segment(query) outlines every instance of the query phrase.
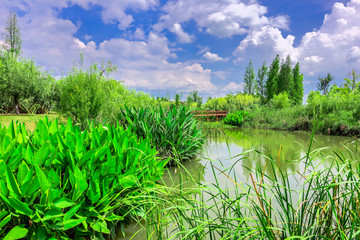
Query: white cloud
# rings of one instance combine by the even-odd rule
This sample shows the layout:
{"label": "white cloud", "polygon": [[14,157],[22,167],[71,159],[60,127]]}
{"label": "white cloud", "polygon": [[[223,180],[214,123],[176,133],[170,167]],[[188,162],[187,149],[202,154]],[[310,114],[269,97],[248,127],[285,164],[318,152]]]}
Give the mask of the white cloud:
{"label": "white cloud", "polygon": [[[48,4],[40,5],[35,4],[27,7],[25,14],[19,18],[19,24],[22,32],[24,56],[32,58],[40,65],[53,72],[53,74],[58,76],[70,70],[74,63],[78,61],[80,52],[84,55],[84,66],[87,66],[93,62],[104,60],[105,62],[109,61],[118,66],[118,72],[113,76],[119,80],[123,80],[125,84],[131,87],[150,90],[161,89],[175,89],[187,91],[197,89],[204,93],[209,93],[213,92],[217,89],[211,81],[211,70],[205,69],[198,63],[169,63],[168,59],[173,58],[174,55],[169,47],[169,43],[167,38],[161,34],[152,32],[145,36],[144,32],[139,27],[134,33],[134,37],[136,36],[138,40],[130,40],[122,38],[113,38],[98,44],[92,41],[85,43],[74,37],[78,29],[76,25],[70,21],[58,18],[57,10],[50,3],[46,2]],[[12,6],[8,0],[7,5],[10,8],[16,5]],[[5,23],[6,19],[2,19],[1,26]],[[67,6],[55,3],[62,7]]]}
{"label": "white cloud", "polygon": [[233,93],[238,91],[242,91],[243,90],[243,86],[244,84],[242,83],[238,84],[234,82],[231,82],[225,86],[222,90],[224,92],[233,92]]}
{"label": "white cloud", "polygon": [[212,53],[208,51],[207,52],[203,54],[203,57],[208,60],[214,62],[220,62],[218,61],[223,62],[228,61],[228,58],[223,58],[214,53]]}
{"label": "white cloud", "polygon": [[88,10],[94,5],[100,6],[102,8],[101,12],[102,20],[106,23],[117,23],[120,30],[126,29],[132,24],[134,20],[132,15],[126,13],[126,9],[131,9],[137,11],[145,11],[150,9],[159,5],[159,0],[120,0],[122,1],[114,0],[105,0],[107,1],[99,0],[71,0],[67,2],[72,5],[77,4],[83,8]]}
{"label": "white cloud", "polygon": [[267,12],[267,8],[259,4],[255,1],[248,1],[248,3],[238,0],[209,0],[205,1],[201,0],[176,0],[176,1],[168,1],[162,9],[165,13],[154,27],[155,30],[160,31],[164,29],[172,29],[174,24],[179,24],[193,20],[195,21],[201,31],[202,28],[208,33],[220,37],[230,37],[237,34],[243,34],[249,32],[249,30],[258,28],[265,25],[272,25],[281,28],[288,28],[289,21],[287,16],[270,17],[264,16]]}
{"label": "white cloud", "polygon": [[190,35],[183,31],[183,30],[180,24],[179,23],[175,23],[171,29],[169,30],[177,36],[179,42],[182,43],[189,43],[193,42],[194,38],[194,36]]}
{"label": "white cloud", "polygon": [[92,36],[87,34],[86,34],[83,36],[86,41],[90,41],[88,40],[92,39]]}
{"label": "white cloud", "polygon": [[144,40],[145,38],[145,32],[140,28],[136,28],[135,32],[134,33],[134,38],[138,40]]}
{"label": "white cloud", "polygon": [[252,31],[244,40],[242,40],[234,53],[235,57],[240,61],[246,56],[255,55],[259,57],[259,61],[273,59],[276,54],[280,54],[281,58],[289,54],[293,61],[299,61],[304,74],[311,73],[315,76],[321,75],[329,71],[337,76],[341,79],[348,70],[355,65],[360,63],[360,0],[353,0],[345,5],[341,3],[334,3],[331,13],[325,15],[322,26],[317,30],[304,34],[298,47],[294,47],[294,36],[290,35],[284,37],[278,28],[267,26],[260,28],[262,29]]}

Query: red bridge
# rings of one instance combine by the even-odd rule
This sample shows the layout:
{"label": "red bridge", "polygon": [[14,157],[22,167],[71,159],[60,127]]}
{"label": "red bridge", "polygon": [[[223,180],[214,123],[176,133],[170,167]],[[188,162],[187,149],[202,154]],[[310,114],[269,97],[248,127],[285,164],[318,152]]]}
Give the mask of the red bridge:
{"label": "red bridge", "polygon": [[195,117],[207,117],[207,120],[209,120],[209,117],[212,116],[216,116],[216,121],[218,121],[219,117],[225,117],[228,113],[228,111],[192,111],[192,113],[193,113]]}

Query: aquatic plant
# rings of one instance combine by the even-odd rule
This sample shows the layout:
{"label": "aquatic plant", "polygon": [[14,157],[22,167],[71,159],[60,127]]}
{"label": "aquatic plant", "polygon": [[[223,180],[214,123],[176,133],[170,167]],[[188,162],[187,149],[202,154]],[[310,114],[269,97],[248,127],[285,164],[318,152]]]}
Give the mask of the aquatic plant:
{"label": "aquatic plant", "polygon": [[6,239],[102,239],[106,236],[115,237],[118,224],[130,219],[143,216],[144,212],[139,204],[139,199],[144,195],[148,195],[146,188],[154,187],[164,172],[165,161],[159,161],[156,156],[156,149],[152,147],[148,139],[138,139],[129,129],[125,130],[120,126],[90,125],[84,132],[69,119],[66,125],[58,124],[58,120],[50,121],[46,118],[39,121],[34,132],[28,132],[23,125],[11,123],[8,127],[4,126],[0,128],[0,237]]}
{"label": "aquatic plant", "polygon": [[119,117],[120,122],[126,127],[129,128],[139,136],[144,139],[149,139],[151,143],[155,146],[159,152],[159,156],[167,158],[168,157],[172,157],[172,163],[179,161],[188,160],[195,157],[202,148],[205,141],[205,135],[199,127],[196,120],[193,118],[193,114],[183,106],[178,108],[174,107],[168,110],[164,110],[161,106],[158,108],[130,108],[126,107]]}

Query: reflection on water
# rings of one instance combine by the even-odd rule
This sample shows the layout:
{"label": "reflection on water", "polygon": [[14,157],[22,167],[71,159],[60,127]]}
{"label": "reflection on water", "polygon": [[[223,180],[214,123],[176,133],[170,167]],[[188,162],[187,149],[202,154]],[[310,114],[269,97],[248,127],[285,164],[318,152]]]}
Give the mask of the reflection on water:
{"label": "reflection on water", "polygon": [[[271,168],[271,164],[267,163],[268,159],[272,158],[283,172],[303,172],[304,165],[299,161],[308,154],[311,140],[311,133],[301,132],[291,132],[257,129],[235,129],[231,130],[208,130],[208,139],[204,151],[199,160],[184,163],[184,169],[177,167],[169,168],[163,179],[165,185],[175,187],[190,188],[195,186],[196,182],[207,184],[218,182],[223,189],[231,188],[233,186],[228,177],[223,174],[218,170],[211,167],[213,165],[220,169],[229,169],[233,167],[233,171],[234,175],[230,176],[238,183],[250,183],[249,174],[250,170],[256,169],[265,169],[264,173],[271,176],[273,172]],[[347,158],[351,157],[350,151],[355,151],[357,138],[334,136],[315,135],[311,147],[311,152],[310,156],[313,162],[319,164],[323,164],[327,167],[331,165],[336,157],[334,151],[340,152]],[[144,231],[140,227],[133,224],[125,229],[127,236],[132,236],[132,233]],[[140,233],[135,237],[126,239],[144,239],[144,234]],[[296,185],[299,184],[297,179],[293,179],[291,185],[296,189]],[[315,149],[321,149],[321,152],[315,151]],[[189,178],[185,172],[189,173],[191,177]],[[359,157],[354,154],[353,157]]]}
{"label": "reflection on water", "polygon": [[[254,169],[256,168],[265,169],[265,173],[272,175],[271,165],[266,163],[268,158],[272,158],[283,172],[303,171],[303,167],[299,160],[305,157],[309,149],[311,138],[311,133],[303,132],[292,132],[256,129],[236,129],[232,130],[208,130],[208,140],[203,157],[214,160],[218,165],[224,168],[229,168],[235,163],[236,170],[240,178],[245,181],[249,179],[249,169]],[[327,159],[321,163],[329,167],[335,157],[334,151],[341,151],[348,159],[350,156],[349,151],[354,150],[355,146],[353,143],[357,138],[337,136],[319,135],[315,135],[311,147],[311,156],[314,162],[324,159],[320,155],[327,155]],[[315,156],[315,149],[321,149],[321,153]],[[208,160],[203,161],[204,165]]]}

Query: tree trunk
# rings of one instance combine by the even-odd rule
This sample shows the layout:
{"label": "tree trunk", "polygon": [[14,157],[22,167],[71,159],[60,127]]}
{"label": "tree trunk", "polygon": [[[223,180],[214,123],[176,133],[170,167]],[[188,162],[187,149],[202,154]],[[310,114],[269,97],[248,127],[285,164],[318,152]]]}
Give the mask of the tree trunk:
{"label": "tree trunk", "polygon": [[15,109],[16,115],[19,115],[20,114],[19,109],[19,101],[18,97],[15,97],[14,104],[15,102]]}

